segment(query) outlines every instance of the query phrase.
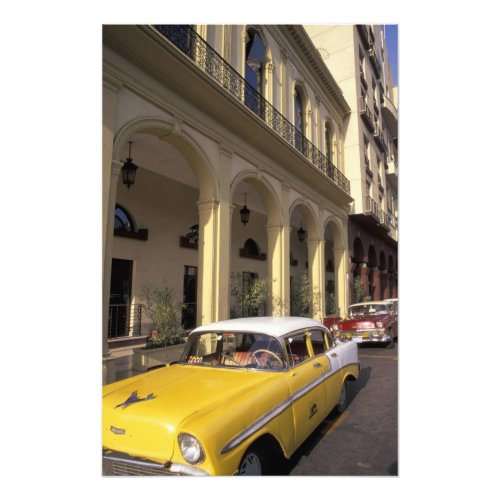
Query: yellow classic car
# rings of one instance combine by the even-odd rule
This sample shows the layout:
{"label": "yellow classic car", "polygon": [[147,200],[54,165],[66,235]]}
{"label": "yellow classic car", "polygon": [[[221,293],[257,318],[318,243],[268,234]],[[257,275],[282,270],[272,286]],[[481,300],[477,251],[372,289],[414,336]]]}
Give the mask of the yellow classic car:
{"label": "yellow classic car", "polygon": [[336,342],[329,330],[317,321],[305,318],[260,317],[229,320],[202,326],[192,331],[179,362],[103,387],[103,474],[109,475],[256,475],[277,473],[273,466],[291,455],[334,408],[341,412],[347,407],[346,381],[358,379],[360,369],[356,344]]}

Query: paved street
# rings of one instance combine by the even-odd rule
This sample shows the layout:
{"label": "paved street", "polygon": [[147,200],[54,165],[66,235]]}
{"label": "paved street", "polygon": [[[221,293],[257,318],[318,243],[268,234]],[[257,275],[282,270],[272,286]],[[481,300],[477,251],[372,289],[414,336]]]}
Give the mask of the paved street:
{"label": "paved street", "polygon": [[359,353],[362,368],[360,378],[357,382],[352,382],[349,387],[349,407],[343,415],[332,413],[295,454],[287,467],[290,475],[385,476],[398,474],[398,349],[397,342],[394,349],[386,349],[379,347],[360,346]]}

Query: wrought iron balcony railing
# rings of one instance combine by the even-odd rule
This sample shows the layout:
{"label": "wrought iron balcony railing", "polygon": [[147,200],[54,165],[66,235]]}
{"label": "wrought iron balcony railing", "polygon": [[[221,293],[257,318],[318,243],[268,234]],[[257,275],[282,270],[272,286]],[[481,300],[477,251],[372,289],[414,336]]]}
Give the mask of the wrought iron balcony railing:
{"label": "wrought iron balcony railing", "polygon": [[153,27],[186,55],[200,68],[209,75],[229,93],[259,117],[283,139],[299,151],[317,168],[330,179],[346,193],[350,195],[350,182],[325,155],[318,150],[297,128],[280,113],[248,82],[189,26],[185,25],[154,25]]}
{"label": "wrought iron balcony railing", "polygon": [[373,132],[375,128],[374,123],[374,119],[373,114],[369,108],[367,103],[366,96],[362,96],[360,99],[360,115],[363,120],[364,120],[365,124],[369,129],[372,133]]}

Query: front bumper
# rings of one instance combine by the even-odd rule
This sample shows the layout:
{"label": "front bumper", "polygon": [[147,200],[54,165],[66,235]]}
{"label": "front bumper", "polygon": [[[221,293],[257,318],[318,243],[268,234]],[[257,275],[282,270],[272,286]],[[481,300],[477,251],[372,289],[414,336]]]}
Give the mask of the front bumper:
{"label": "front bumper", "polygon": [[391,342],[391,337],[387,331],[382,329],[377,329],[375,330],[346,331],[340,331],[336,332],[337,338],[342,341],[351,341],[359,343],[372,342]]}
{"label": "front bumper", "polygon": [[125,454],[105,449],[103,452],[103,476],[156,476],[160,475],[175,476],[205,476],[210,474],[205,471],[189,465],[171,462],[161,463],[154,462],[143,458],[135,457]]}

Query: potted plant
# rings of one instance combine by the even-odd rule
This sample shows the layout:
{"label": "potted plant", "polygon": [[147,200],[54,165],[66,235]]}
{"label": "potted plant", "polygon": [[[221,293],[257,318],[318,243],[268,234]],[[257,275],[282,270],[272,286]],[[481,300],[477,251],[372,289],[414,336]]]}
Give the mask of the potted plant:
{"label": "potted plant", "polygon": [[181,326],[181,305],[176,302],[173,292],[168,286],[156,287],[152,285],[145,285],[143,289],[143,311],[146,317],[152,320],[152,328],[151,335],[146,339],[146,348],[134,350],[134,370],[143,371],[154,366],[176,361],[182,353],[187,333]]}

